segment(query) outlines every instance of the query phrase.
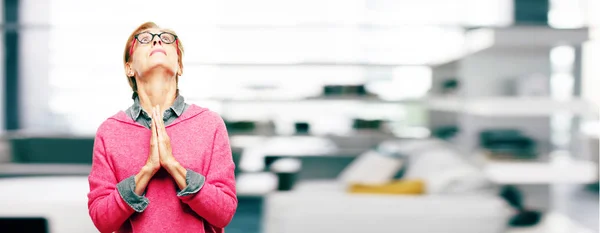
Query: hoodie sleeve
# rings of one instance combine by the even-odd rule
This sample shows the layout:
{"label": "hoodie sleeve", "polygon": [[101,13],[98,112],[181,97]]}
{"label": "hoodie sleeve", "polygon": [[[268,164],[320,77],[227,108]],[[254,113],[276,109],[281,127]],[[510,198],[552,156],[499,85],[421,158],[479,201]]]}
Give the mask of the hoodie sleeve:
{"label": "hoodie sleeve", "polygon": [[[102,137],[97,134],[94,142],[92,166],[90,174],[88,178],[90,190],[88,194],[88,210],[93,223],[100,232],[112,232],[118,230],[123,223],[134,213],[134,209],[122,198],[117,187],[118,181],[111,166],[108,161]],[[123,182],[127,182],[125,179]]]}
{"label": "hoodie sleeve", "polygon": [[[187,195],[178,195],[181,200],[188,205],[199,215],[208,221],[212,225],[218,228],[225,228],[231,220],[237,208],[238,202],[235,189],[234,163],[232,157],[231,149],[226,128],[222,118],[218,117],[216,131],[215,129],[209,168],[206,174],[201,174],[195,171],[200,177],[194,179],[201,181],[201,186],[198,192]],[[196,175],[193,173],[187,173],[190,175]]]}

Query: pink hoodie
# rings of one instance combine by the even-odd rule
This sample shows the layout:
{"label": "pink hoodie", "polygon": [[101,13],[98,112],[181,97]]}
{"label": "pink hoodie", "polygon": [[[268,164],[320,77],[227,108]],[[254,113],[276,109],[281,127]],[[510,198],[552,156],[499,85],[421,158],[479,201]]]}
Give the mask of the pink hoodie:
{"label": "pink hoodie", "polygon": [[146,161],[149,153],[151,131],[133,120],[123,110],[106,120],[98,129],[94,145],[92,169],[89,178],[90,189],[88,207],[93,222],[100,232],[108,232],[221,232],[229,224],[237,208],[237,200],[235,188],[234,165],[225,124],[219,115],[209,110],[192,104],[182,115],[166,127],[171,143],[173,155],[181,165],[205,176],[205,182],[198,193],[182,197],[177,197],[177,185],[167,172],[163,169],[156,173],[148,185],[145,195],[149,200],[148,207],[141,213],[135,212],[121,197],[116,187],[117,183],[138,173]]}

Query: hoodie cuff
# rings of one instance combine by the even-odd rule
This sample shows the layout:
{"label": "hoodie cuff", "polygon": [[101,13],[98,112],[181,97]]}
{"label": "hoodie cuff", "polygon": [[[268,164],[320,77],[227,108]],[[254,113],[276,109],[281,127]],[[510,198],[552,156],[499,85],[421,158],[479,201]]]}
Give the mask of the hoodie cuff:
{"label": "hoodie cuff", "polygon": [[122,181],[117,184],[117,188],[120,195],[123,199],[131,208],[137,212],[143,212],[147,207],[150,201],[144,196],[145,192],[141,196],[135,193],[135,176],[132,176]]}
{"label": "hoodie cuff", "polygon": [[193,171],[189,169],[186,169],[186,187],[182,190],[178,191],[177,196],[182,197],[194,194],[200,191],[200,190],[203,186],[205,182],[205,178],[203,175]]}

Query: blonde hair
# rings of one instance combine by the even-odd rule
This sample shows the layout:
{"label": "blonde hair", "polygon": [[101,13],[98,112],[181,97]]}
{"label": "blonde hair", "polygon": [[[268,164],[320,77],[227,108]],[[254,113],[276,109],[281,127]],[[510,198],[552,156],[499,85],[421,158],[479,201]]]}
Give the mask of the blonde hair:
{"label": "blonde hair", "polygon": [[[133,52],[132,47],[134,44],[135,36],[139,33],[145,30],[150,29],[161,29],[156,23],[152,22],[145,22],[136,28],[130,35],[127,40],[123,56],[125,66],[129,61],[130,63],[131,56]],[[180,68],[183,68],[182,58],[184,50],[181,40],[177,38],[176,42],[178,53],[178,61]],[[137,84],[135,78],[135,76],[131,76],[131,77],[126,74],[127,79],[131,88],[134,93],[133,97],[137,96]],[[176,35],[174,31],[166,29],[162,30],[172,33]],[[176,73],[176,83],[178,83],[178,79],[179,75]]]}

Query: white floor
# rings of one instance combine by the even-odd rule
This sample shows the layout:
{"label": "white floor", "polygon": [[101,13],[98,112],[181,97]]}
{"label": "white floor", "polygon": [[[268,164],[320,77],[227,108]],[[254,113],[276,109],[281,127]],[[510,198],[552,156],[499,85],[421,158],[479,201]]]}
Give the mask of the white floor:
{"label": "white floor", "polygon": [[546,215],[542,223],[534,227],[524,228],[515,228],[508,231],[507,233],[593,233],[598,232],[582,225],[570,218],[566,215],[559,213],[552,213],[547,215]]}
{"label": "white floor", "polygon": [[600,231],[600,202],[598,193],[587,190],[580,186],[563,186],[558,188],[560,192],[562,192],[563,197],[562,199],[567,201],[556,203],[558,211],[569,216],[576,222],[583,226],[588,228],[597,233]]}
{"label": "white floor", "polygon": [[599,233],[600,216],[599,199],[598,193],[587,190],[581,186],[560,185],[554,188],[555,200],[553,200],[553,205],[555,212],[545,215],[542,223],[534,227],[526,228],[518,228],[512,229],[507,233]]}

